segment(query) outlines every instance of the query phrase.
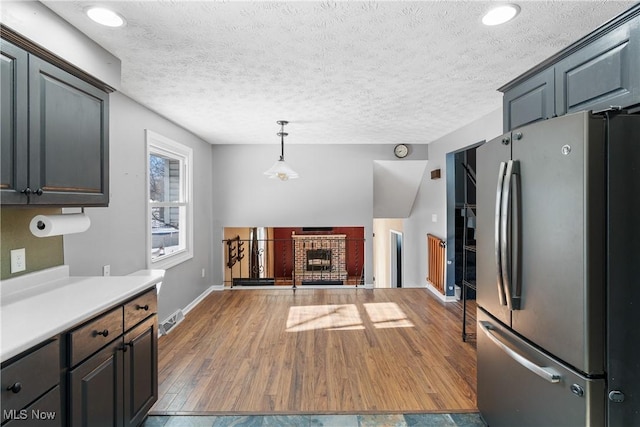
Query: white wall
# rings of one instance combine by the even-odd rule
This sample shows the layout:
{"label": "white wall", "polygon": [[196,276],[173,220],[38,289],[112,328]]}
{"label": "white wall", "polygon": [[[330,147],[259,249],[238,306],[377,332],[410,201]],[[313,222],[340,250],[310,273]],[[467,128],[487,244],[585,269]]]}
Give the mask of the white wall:
{"label": "white wall", "polygon": [[[365,230],[365,283],[372,283],[373,272],[372,251],[373,199],[373,160],[393,160],[393,145],[305,145],[285,144],[285,159],[300,175],[300,179],[283,182],[266,178],[263,174],[279,157],[280,147],[275,144],[262,145],[217,145],[213,147],[213,193],[215,222],[213,231],[214,251],[214,260],[222,268],[222,256],[221,251],[224,227],[246,227],[250,226],[279,227],[326,226],[363,226]],[[417,147],[407,160],[426,160],[426,146]],[[222,270],[214,277],[221,282],[223,277]]]}
{"label": "white wall", "polygon": [[[86,212],[91,219],[91,228],[83,233],[64,236],[64,263],[69,265],[71,275],[79,276],[102,275],[102,265],[111,264],[111,275],[125,275],[147,267],[146,262],[146,202],[148,198],[146,186],[146,149],[145,128],[193,148],[194,155],[194,258],[167,270],[159,298],[159,317],[162,321],[178,308],[184,308],[212,284],[212,211],[211,188],[213,180],[211,170],[212,147],[192,134],[119,93],[112,93],[110,97],[110,204],[108,208],[87,208]],[[207,277],[201,278],[201,271],[204,267]]]}
{"label": "white wall", "polygon": [[[446,158],[446,154],[478,143],[484,140],[489,140],[502,134],[502,109],[500,108],[461,128],[428,144],[429,162],[410,217],[404,223],[404,236],[414,236],[410,247],[405,239],[405,280],[409,283],[420,283],[426,286],[426,278],[428,273],[427,258],[427,234],[433,234],[446,240],[447,234]],[[430,171],[441,168],[441,179],[431,180]],[[432,217],[435,213],[437,221],[432,223]]]}

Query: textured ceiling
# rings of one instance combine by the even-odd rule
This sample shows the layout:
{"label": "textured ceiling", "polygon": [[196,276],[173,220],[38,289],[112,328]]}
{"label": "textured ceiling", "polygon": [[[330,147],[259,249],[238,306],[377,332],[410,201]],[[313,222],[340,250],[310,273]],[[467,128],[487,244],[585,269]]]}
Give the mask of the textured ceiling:
{"label": "textured ceiling", "polygon": [[[229,2],[175,1],[45,1],[41,2],[122,60],[122,92],[213,144],[255,143],[278,144],[276,120],[289,120],[287,144],[327,143],[356,144],[428,143],[500,107],[502,96],[496,89],[630,7],[635,1],[520,1],[521,13],[514,21],[498,27],[484,27],[480,22],[481,14],[497,3],[482,1],[378,1]],[[127,25],[119,30],[96,25],[83,14],[84,7],[102,3],[126,17]]]}

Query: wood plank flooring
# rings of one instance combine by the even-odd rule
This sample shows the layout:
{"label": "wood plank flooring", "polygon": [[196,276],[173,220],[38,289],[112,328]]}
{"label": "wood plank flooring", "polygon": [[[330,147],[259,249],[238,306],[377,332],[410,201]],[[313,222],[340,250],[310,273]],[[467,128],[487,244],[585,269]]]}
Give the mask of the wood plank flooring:
{"label": "wood plank flooring", "polygon": [[[255,290],[215,291],[189,313],[185,320],[159,341],[159,399],[150,414],[270,414],[457,412],[476,411],[476,358],[474,342],[461,342],[460,304],[444,304],[424,289],[341,289]],[[475,314],[475,304],[470,311]]]}

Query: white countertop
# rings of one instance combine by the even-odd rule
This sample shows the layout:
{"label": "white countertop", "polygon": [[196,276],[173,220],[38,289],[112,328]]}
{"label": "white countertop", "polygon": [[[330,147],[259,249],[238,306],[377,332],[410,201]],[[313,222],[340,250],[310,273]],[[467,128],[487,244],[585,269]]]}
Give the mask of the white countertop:
{"label": "white countertop", "polygon": [[164,270],[142,270],[127,276],[89,277],[68,277],[68,266],[60,266],[6,280],[0,282],[0,311],[1,323],[0,350],[2,362],[37,344],[73,327],[99,313],[160,283],[164,277]]}

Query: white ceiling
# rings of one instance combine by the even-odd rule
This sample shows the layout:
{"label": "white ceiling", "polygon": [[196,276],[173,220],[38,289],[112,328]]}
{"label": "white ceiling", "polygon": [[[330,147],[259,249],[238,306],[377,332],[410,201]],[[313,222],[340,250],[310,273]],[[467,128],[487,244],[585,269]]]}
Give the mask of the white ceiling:
{"label": "white ceiling", "polygon": [[[518,1],[522,11],[515,20],[502,26],[486,27],[479,22],[482,14],[498,2],[476,1],[304,1],[300,2],[228,1],[45,1],[41,2],[122,60],[122,93],[188,129],[212,144],[278,144],[276,120],[289,120],[287,144],[363,144],[428,143],[500,107],[502,96],[496,89],[633,5],[635,1]],[[86,6],[104,4],[124,16],[128,24],[119,30],[96,25],[82,13]]]}

